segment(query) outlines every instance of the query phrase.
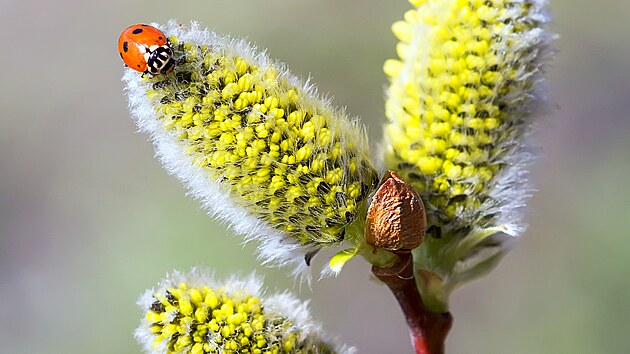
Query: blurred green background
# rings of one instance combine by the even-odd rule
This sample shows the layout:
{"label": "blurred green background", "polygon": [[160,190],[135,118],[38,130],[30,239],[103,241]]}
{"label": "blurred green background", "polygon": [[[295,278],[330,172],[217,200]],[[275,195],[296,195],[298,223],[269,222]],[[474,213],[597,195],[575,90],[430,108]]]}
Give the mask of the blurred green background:
{"label": "blurred green background", "polygon": [[[221,33],[243,36],[269,50],[271,56],[286,62],[298,77],[312,75],[322,92],[334,94],[336,104],[361,117],[374,141],[378,140],[383,119],[384,60],[394,56],[395,41],[389,26],[411,6],[404,1],[281,1],[277,0],[133,1],[30,1],[0,0],[0,31],[3,39],[0,68],[0,353],[139,353],[131,334],[141,317],[134,301],[144,289],[152,286],[168,271],[199,265],[211,266],[220,277],[232,272],[264,274],[269,289],[299,288],[280,270],[259,268],[251,245],[244,247],[224,226],[210,219],[153,157],[153,149],[129,118],[120,80],[123,69],[115,46],[120,31],[131,23],[176,19],[184,24],[195,19]],[[630,238],[627,231],[630,218],[630,36],[630,1],[555,0],[553,30],[563,36],[556,44],[559,52],[549,69],[550,98],[559,108],[538,122],[538,138],[543,153],[533,172],[538,191],[529,204],[529,229],[517,247],[490,276],[460,289],[453,298],[454,327],[446,345],[450,353],[628,353],[630,326]],[[412,353],[403,317],[388,290],[371,279],[367,263],[355,259],[338,279],[325,279],[300,292],[301,298],[309,299],[316,318],[341,341],[356,345],[361,353]]]}

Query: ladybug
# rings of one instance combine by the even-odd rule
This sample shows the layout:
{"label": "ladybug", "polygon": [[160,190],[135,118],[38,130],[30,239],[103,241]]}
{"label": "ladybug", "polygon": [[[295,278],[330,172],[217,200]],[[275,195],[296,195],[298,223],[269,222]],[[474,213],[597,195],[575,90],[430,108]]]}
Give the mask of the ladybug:
{"label": "ladybug", "polygon": [[123,30],[119,38],[118,45],[119,53],[125,65],[132,69],[152,77],[156,75],[168,73],[174,67],[173,50],[170,42],[166,36],[159,30],[152,26],[144,24],[135,24]]}

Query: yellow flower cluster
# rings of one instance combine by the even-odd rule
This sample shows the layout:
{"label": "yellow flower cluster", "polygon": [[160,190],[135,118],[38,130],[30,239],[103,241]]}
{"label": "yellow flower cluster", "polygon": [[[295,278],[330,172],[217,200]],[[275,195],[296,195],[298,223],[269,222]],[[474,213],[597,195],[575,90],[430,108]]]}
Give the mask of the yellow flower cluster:
{"label": "yellow flower cluster", "polygon": [[365,208],[365,199],[378,182],[378,176],[371,162],[363,131],[355,124],[291,81],[281,69],[271,65],[263,67],[248,59],[231,54],[221,48],[180,41],[176,36],[171,36],[177,62],[171,74],[146,79],[152,87],[147,92],[166,131],[174,135],[196,166],[212,180],[218,181],[236,202],[252,215],[287,234],[301,244],[332,244],[344,239],[345,230]]}
{"label": "yellow flower cluster", "polygon": [[507,241],[522,229],[520,210],[529,192],[527,185],[527,164],[533,159],[525,141],[525,135],[529,131],[538,98],[543,61],[551,36],[544,31],[547,20],[545,13],[546,0],[409,0],[415,8],[406,12],[403,21],[395,22],[392,29],[399,42],[397,49],[399,59],[387,60],[383,68],[392,83],[387,92],[386,113],[388,120],[385,129],[387,167],[396,171],[418,191],[425,204],[428,229],[424,243],[413,251],[415,270],[425,304],[436,312],[447,311],[449,293],[462,283],[483,275],[493,267],[507,250]]}
{"label": "yellow flower cluster", "polygon": [[326,343],[303,334],[300,328],[290,320],[275,314],[271,315],[265,311],[264,304],[259,297],[246,293],[227,294],[223,289],[213,289],[208,286],[190,287],[184,282],[177,286],[159,290],[153,293],[152,302],[145,310],[145,317],[151,342],[149,346],[154,353],[189,353],[193,354],[212,353],[249,353],[254,354],[271,353],[335,353]]}
{"label": "yellow flower cluster", "polygon": [[393,32],[400,41],[396,49],[401,60],[388,60],[383,67],[391,82],[385,111],[389,120],[385,133],[388,144],[387,161],[388,167],[396,170],[418,190],[426,205],[430,230],[433,234],[458,232],[471,226],[480,227],[493,226],[497,216],[493,208],[500,207],[492,189],[497,183],[496,179],[509,164],[508,155],[518,148],[518,139],[528,125],[523,119],[537,77],[532,75],[539,67],[531,60],[536,57],[536,49],[531,46],[532,31],[536,31],[540,25],[534,6],[541,1],[510,0],[411,0],[416,9],[407,11],[403,20],[393,24]]}

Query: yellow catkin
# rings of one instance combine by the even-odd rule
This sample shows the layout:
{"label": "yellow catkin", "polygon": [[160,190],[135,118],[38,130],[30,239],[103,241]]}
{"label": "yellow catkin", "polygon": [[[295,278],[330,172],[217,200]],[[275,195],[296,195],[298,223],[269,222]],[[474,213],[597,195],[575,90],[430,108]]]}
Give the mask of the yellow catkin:
{"label": "yellow catkin", "polygon": [[542,65],[551,36],[546,31],[545,0],[410,0],[414,8],[391,27],[400,42],[397,47],[398,58],[386,61],[383,68],[391,83],[387,92],[385,133],[386,147],[385,159],[387,167],[396,171],[418,191],[426,206],[427,236],[423,244],[414,250],[414,265],[425,305],[437,312],[447,311],[449,293],[462,283],[487,273],[507,250],[505,239],[517,235],[523,228],[520,211],[529,193],[527,186],[527,165],[532,158],[524,138],[531,127],[536,103],[539,99]]}
{"label": "yellow catkin", "polygon": [[344,116],[293,84],[273,66],[259,67],[252,61],[209,46],[183,42],[172,35],[176,65],[172,73],[145,79],[151,85],[147,93],[165,130],[174,135],[193,162],[210,179],[219,182],[239,206],[243,207],[252,215],[285,233],[302,244],[319,245],[332,244],[343,240],[347,226],[354,222],[364,222],[357,217],[365,206],[367,196],[373,191],[378,181],[377,173],[371,162],[363,131]]}
{"label": "yellow catkin", "polygon": [[493,183],[508,165],[506,158],[517,146],[516,140],[528,124],[521,119],[537,76],[528,74],[536,71],[538,66],[532,62],[532,51],[529,32],[541,25],[533,14],[536,1],[418,0],[410,2],[418,7],[405,13],[405,20],[397,22],[392,27],[394,33],[404,46],[399,53],[401,60],[387,60],[383,69],[391,79],[386,108],[388,122],[385,128],[385,136],[389,147],[386,158],[388,167],[395,170],[416,187],[425,203],[431,231],[449,233],[463,231],[473,225],[477,227],[493,226],[497,216],[492,209],[499,201],[493,199]]}
{"label": "yellow catkin", "polygon": [[308,329],[303,329],[301,324],[296,323],[279,313],[271,313],[265,310],[265,300],[244,290],[227,291],[222,287],[190,285],[184,282],[178,285],[170,284],[150,293],[152,301],[144,308],[146,324],[150,338],[146,338],[146,334],[137,337],[149,341],[153,353],[269,353],[302,354],[311,353],[334,354],[335,350]]}

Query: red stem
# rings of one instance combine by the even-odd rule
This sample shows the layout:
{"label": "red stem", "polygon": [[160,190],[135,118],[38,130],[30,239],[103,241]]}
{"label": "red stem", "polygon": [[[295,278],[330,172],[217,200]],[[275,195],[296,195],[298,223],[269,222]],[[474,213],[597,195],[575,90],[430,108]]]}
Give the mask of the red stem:
{"label": "red stem", "polygon": [[416,285],[413,270],[412,256],[410,252],[398,253],[400,260],[395,264],[388,268],[372,267],[372,273],[389,287],[396,298],[405,315],[410,332],[411,339],[417,354],[444,354],[444,342],[452,324],[452,317],[450,313],[434,313],[428,310],[423,303],[421,296]]}

